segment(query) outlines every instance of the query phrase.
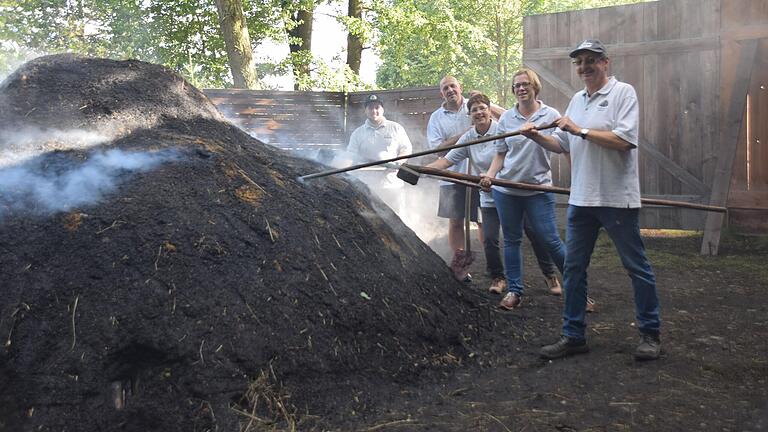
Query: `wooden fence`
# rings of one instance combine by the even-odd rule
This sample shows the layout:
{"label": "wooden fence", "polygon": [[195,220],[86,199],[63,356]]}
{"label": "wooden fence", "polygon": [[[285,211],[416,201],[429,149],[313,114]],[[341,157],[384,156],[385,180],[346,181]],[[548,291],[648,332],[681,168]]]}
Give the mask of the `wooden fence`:
{"label": "wooden fence", "polygon": [[208,89],[204,92],[223,114],[236,124],[262,141],[290,151],[342,150],[346,148],[350,134],[365,121],[363,101],[371,93],[377,94],[384,103],[386,117],[403,125],[411,140],[415,151],[426,149],[426,127],[430,114],[442,103],[437,87],[349,93],[241,90],[237,89]]}
{"label": "wooden fence", "polygon": [[[765,119],[768,72],[765,65],[768,30],[768,3],[763,0],[663,0],[656,2],[527,17],[524,21],[524,64],[538,72],[544,81],[543,100],[564,112],[571,96],[583,86],[570,63],[568,53],[580,40],[597,37],[607,45],[611,61],[611,73],[634,86],[640,100],[641,112],[640,173],[643,195],[731,206],[731,222],[739,210],[757,211],[765,228],[768,206],[768,154],[763,143],[768,137],[768,122],[757,120],[761,114]],[[716,253],[723,216],[688,210],[650,207],[642,212],[642,225],[648,227],[698,229],[706,228],[703,252]],[[567,186],[570,177],[567,165],[560,158],[554,170],[560,185]],[[745,116],[747,93],[752,102]]]}
{"label": "wooden fence", "polygon": [[203,91],[223,114],[234,123],[262,141],[287,150],[303,150],[338,149],[345,147],[346,115],[347,98],[344,93],[332,92],[261,91],[234,89],[208,89]]}

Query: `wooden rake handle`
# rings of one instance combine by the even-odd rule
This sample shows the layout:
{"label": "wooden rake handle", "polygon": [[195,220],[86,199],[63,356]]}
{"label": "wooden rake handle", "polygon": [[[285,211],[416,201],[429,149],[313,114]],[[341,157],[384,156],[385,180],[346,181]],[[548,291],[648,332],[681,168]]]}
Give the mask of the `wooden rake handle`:
{"label": "wooden rake handle", "polygon": [[[403,164],[408,168],[419,173],[442,178],[459,180],[465,182],[479,183],[481,177],[423,166],[415,165]],[[645,198],[640,198],[643,204],[684,208],[723,213],[728,212],[725,207],[714,206],[680,201]],[[570,195],[570,189],[560,187],[522,183],[508,180],[495,179],[490,179],[491,184],[499,186],[517,189],[548,192],[566,195]]]}
{"label": "wooden rake handle", "polygon": [[[433,149],[396,157],[354,165],[348,167],[330,170],[298,177],[300,181],[304,181],[359,169],[382,164],[393,162],[400,160],[437,153],[446,152],[453,149],[466,147],[477,144],[519,135],[523,133],[519,130],[515,131],[496,135],[482,137],[459,144],[442,148]],[[557,120],[548,124],[536,127],[537,130],[543,130],[557,127]]]}

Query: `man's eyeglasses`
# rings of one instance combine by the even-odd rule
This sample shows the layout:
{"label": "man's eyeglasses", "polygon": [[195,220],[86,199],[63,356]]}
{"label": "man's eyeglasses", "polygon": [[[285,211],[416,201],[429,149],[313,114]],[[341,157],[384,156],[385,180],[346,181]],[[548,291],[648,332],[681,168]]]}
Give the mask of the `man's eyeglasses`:
{"label": "man's eyeglasses", "polygon": [[577,59],[572,60],[572,64],[576,66],[581,66],[582,64],[587,65],[592,65],[596,63],[603,58],[601,57],[588,57],[583,60]]}
{"label": "man's eyeglasses", "polygon": [[513,88],[516,89],[528,88],[532,85],[531,84],[530,82],[519,82],[513,84]]}

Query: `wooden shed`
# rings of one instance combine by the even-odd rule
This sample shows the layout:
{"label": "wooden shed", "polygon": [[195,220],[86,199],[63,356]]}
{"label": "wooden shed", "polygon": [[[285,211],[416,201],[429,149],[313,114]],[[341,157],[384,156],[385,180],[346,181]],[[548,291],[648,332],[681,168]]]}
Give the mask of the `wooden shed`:
{"label": "wooden shed", "polygon": [[[768,227],[768,0],[662,0],[657,2],[525,17],[523,64],[539,73],[543,81],[542,100],[564,112],[572,94],[584,87],[570,63],[568,52],[584,38],[598,38],[607,46],[611,60],[611,73],[637,90],[641,108],[640,174],[642,195],[728,206],[727,222],[741,231],[765,232]],[[716,254],[724,218],[722,214],[670,208],[645,208],[642,213],[642,226],[647,227],[690,229],[706,229],[701,253]],[[553,170],[559,184],[567,186],[570,177],[567,163],[560,159]]]}

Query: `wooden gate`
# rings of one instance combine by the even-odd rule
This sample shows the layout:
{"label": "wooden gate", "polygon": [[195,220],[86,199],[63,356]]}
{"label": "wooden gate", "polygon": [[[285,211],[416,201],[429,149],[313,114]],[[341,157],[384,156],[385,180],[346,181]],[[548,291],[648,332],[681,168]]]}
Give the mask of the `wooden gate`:
{"label": "wooden gate", "polygon": [[[767,214],[766,188],[768,163],[762,146],[755,144],[756,136],[766,138],[766,122],[749,122],[752,145],[746,151],[745,111],[748,91],[754,116],[765,112],[765,92],[760,86],[766,84],[766,69],[760,67],[764,62],[765,39],[768,35],[768,2],[761,0],[664,0],[656,2],[527,17],[524,21],[524,64],[539,73],[544,81],[543,100],[564,112],[570,97],[584,86],[570,64],[568,53],[580,41],[587,38],[597,38],[607,45],[611,62],[611,73],[634,86],[640,99],[641,115],[640,167],[641,189],[644,196],[726,205],[732,178],[736,180],[733,190],[741,206]],[[682,209],[646,208],[641,214],[643,227],[705,229],[703,253],[717,253],[722,215]],[[570,177],[567,165],[560,159],[553,170],[559,184],[567,187]],[[738,175],[748,166],[749,174]],[[749,188],[742,187],[749,177]]]}

